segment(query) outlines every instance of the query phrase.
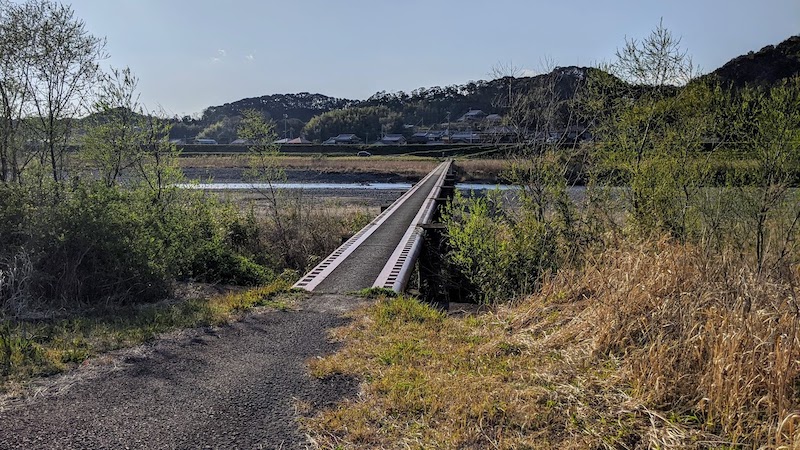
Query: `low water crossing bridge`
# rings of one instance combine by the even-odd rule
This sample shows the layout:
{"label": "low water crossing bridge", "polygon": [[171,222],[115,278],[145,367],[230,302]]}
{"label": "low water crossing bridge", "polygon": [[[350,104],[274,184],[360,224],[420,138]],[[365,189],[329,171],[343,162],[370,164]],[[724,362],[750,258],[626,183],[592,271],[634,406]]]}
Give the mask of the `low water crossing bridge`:
{"label": "low water crossing bridge", "polygon": [[424,227],[430,223],[439,204],[444,200],[444,196],[452,193],[454,188],[453,165],[451,159],[442,163],[382,212],[366,226],[344,243],[293,286],[318,293],[350,293],[374,286],[400,292],[405,289],[416,261],[421,251],[425,232]]}

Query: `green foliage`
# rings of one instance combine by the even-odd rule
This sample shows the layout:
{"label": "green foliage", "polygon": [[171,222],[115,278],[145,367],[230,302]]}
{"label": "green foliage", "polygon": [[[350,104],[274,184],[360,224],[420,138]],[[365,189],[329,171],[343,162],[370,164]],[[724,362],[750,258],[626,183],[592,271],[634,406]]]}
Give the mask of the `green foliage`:
{"label": "green foliage", "polygon": [[[75,118],[85,113],[84,100],[92,95],[100,74],[99,61],[105,57],[104,40],[90,34],[84,22],[76,18],[70,6],[49,0],[27,0],[23,2],[3,2],[0,9],[0,52],[3,56],[0,71],[0,149],[0,181],[20,182],[26,168],[35,161],[39,170],[26,176],[47,177],[53,181],[62,181],[66,174],[65,160]],[[22,145],[27,140],[37,145]]]}
{"label": "green foliage", "polygon": [[310,140],[323,141],[333,136],[344,133],[352,133],[362,139],[378,139],[382,133],[401,133],[403,129],[403,115],[392,111],[387,106],[370,106],[368,107],[357,107],[331,111],[312,118],[305,126],[304,133]]}
{"label": "green foliage", "polygon": [[135,91],[138,80],[128,68],[122,70],[114,69],[102,85],[100,94],[94,106],[95,113],[86,120],[86,132],[83,138],[83,145],[79,157],[86,165],[97,172],[101,180],[108,186],[113,186],[124,172],[134,167],[141,155],[141,149],[146,139],[146,118],[142,115]]}
{"label": "green foliage", "polygon": [[186,269],[186,273],[192,278],[202,280],[207,282],[250,286],[263,284],[275,277],[269,270],[244,256],[237,254],[229,247],[213,242],[206,242],[193,256]]}
{"label": "green foliage", "polygon": [[532,292],[537,288],[545,274],[558,268],[558,249],[555,231],[546,223],[539,221],[533,214],[525,213],[518,219],[505,212],[497,198],[486,198],[467,199],[457,196],[448,208],[444,218],[447,228],[451,250],[448,256],[450,263],[458,269],[472,285],[472,290],[477,300],[489,303],[503,301]]}
{"label": "green foliage", "polygon": [[428,305],[422,303],[413,297],[399,296],[385,298],[378,303],[376,307],[375,314],[376,321],[379,326],[402,326],[403,324],[414,323],[429,325],[441,324],[446,316],[444,313]]}
{"label": "green foliage", "polygon": [[708,160],[702,157],[704,141],[714,133],[713,106],[720,99],[721,91],[710,83],[695,82],[681,88],[674,86],[691,80],[691,62],[675,37],[660,24],[653,33],[642,41],[628,40],[624,48],[617,51],[617,61],[610,67],[612,72],[633,84],[625,85],[599,72],[591,74],[585,108],[597,116],[596,135],[600,141],[595,157],[596,161],[595,175],[605,185],[627,185],[631,188],[626,193],[632,223],[643,233],[667,232],[683,240],[691,233],[692,207],[710,171]]}
{"label": "green foliage", "polygon": [[378,287],[371,287],[369,288],[365,288],[356,292],[357,295],[368,298],[393,297],[397,297],[397,292],[391,289],[384,288]]}
{"label": "green foliage", "polygon": [[197,138],[213,139],[220,144],[227,144],[237,139],[238,128],[241,118],[237,116],[232,117],[224,117],[220,120],[209,125],[197,134]]}
{"label": "green foliage", "polygon": [[[0,237],[3,241],[3,258],[16,254],[30,255],[35,283],[31,282],[29,296],[46,302],[67,305],[120,303],[158,300],[168,293],[171,280],[177,277],[205,281],[253,285],[269,281],[273,276],[268,270],[238,253],[229,238],[229,230],[237,215],[234,210],[200,193],[169,188],[158,195],[147,188],[127,189],[106,186],[103,182],[75,182],[67,189],[27,190],[13,185],[1,187],[4,201],[0,208],[6,231]],[[12,265],[0,263],[0,273],[11,273]]]}

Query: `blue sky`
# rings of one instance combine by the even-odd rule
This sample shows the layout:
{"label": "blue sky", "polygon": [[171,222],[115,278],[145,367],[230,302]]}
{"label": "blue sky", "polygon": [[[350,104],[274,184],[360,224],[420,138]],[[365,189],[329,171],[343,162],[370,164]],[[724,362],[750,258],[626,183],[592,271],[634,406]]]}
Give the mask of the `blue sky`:
{"label": "blue sky", "polygon": [[558,1],[464,0],[370,0],[225,0],[72,0],[72,7],[94,35],[107,37],[108,65],[131,68],[140,78],[141,101],[151,109],[161,108],[169,115],[197,114],[205,107],[262,95],[308,91],[339,97],[363,99],[380,90],[393,91],[487,79],[497,62],[508,63],[530,72],[537,71],[547,59],[558,65],[590,65],[610,60],[626,38],[643,38],[663,19],[665,26],[682,39],[682,45],[704,71],[711,71],[736,56],[781,41],[800,32],[800,0],[562,0]]}

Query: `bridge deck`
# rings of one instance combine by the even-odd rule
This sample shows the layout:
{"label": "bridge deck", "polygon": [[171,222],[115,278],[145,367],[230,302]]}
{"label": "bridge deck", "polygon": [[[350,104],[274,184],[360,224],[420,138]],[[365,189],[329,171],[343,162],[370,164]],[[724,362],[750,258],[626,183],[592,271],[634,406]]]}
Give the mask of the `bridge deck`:
{"label": "bridge deck", "polygon": [[381,273],[391,260],[399,254],[398,248],[403,240],[408,237],[409,230],[416,227],[415,219],[419,220],[420,211],[427,205],[432,193],[436,193],[451,165],[449,161],[440,165],[391,206],[302,279],[295,286],[316,292],[331,293],[346,293],[356,291],[373,286]]}

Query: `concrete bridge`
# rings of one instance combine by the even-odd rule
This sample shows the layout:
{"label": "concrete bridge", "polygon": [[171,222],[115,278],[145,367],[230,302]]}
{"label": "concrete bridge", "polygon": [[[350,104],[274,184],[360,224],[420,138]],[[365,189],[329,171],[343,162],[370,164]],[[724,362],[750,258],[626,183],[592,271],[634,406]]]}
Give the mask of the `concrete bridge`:
{"label": "concrete bridge", "polygon": [[443,196],[451,194],[454,188],[454,179],[452,175],[452,159],[442,163],[374,219],[296,283],[294,287],[321,293],[348,293],[371,287],[380,287],[402,292],[405,288],[422,247],[425,226],[430,224],[439,203],[444,200]]}

